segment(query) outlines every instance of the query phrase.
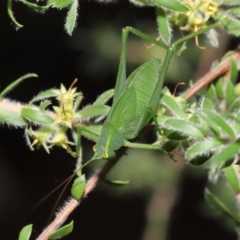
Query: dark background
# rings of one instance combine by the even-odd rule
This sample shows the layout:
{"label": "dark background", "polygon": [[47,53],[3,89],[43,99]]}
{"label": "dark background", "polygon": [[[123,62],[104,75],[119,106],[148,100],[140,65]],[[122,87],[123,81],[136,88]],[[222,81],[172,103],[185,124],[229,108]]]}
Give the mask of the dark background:
{"label": "dark background", "polygon": [[[48,88],[57,87],[62,83],[68,88],[75,77],[79,79],[77,86],[85,94],[84,105],[94,101],[99,94],[105,90],[114,87],[120,49],[119,41],[122,28],[128,25],[138,28],[140,22],[144,28],[149,23],[154,23],[154,8],[137,8],[122,0],[118,3],[105,5],[88,1],[80,2],[78,26],[72,38],[66,34],[63,27],[66,11],[59,11],[52,9],[43,14],[37,14],[19,2],[14,2],[13,7],[17,20],[25,26],[17,32],[7,15],[6,1],[0,1],[0,84],[1,90],[12,81],[29,72],[36,72],[40,78],[26,80],[7,96],[11,99],[26,102],[39,92]],[[26,145],[22,129],[9,128],[1,124],[0,135],[0,227],[0,239],[16,239],[21,228],[28,223],[34,223],[33,240],[46,225],[57,196],[57,193],[30,213],[35,204],[74,171],[74,160],[62,150],[55,150],[49,155],[42,149],[32,152]],[[146,207],[151,196],[143,197],[141,191],[134,191],[130,194],[122,194],[118,197],[112,197],[98,187],[84,201],[71,217],[75,221],[74,231],[67,239],[82,239],[86,240],[95,239],[142,239],[147,224]],[[205,216],[198,211],[198,207],[203,198],[203,191],[206,181],[205,175],[196,178],[187,170],[183,170],[177,188],[179,193],[171,215],[166,238],[170,240],[177,239],[193,240],[212,239],[237,239],[234,232],[223,227],[222,218],[216,219]],[[115,48],[110,47],[108,51],[116,51],[116,59],[111,59],[101,53],[98,43],[108,49],[107,37],[101,40],[101,33],[109,28],[119,37]],[[130,70],[139,64],[133,61],[128,66]],[[84,140],[84,147],[90,148],[93,144]],[[234,49],[236,43],[232,41],[228,48]],[[155,240],[153,236],[148,240]],[[69,195],[65,193],[65,198]]]}

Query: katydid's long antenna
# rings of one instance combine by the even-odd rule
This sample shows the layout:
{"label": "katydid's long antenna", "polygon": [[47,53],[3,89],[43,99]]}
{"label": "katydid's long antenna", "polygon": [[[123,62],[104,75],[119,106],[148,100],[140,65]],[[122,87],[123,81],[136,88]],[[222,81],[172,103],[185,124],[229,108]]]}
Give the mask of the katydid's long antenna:
{"label": "katydid's long antenna", "polygon": [[56,203],[55,203],[52,211],[49,217],[48,222],[49,224],[51,220],[56,209],[59,202],[63,195],[63,194],[71,181],[74,177],[77,174],[75,173],[74,173],[62,183],[61,184],[61,185],[57,187],[57,188],[61,186],[65,183],[66,183],[60,194],[57,199]]}

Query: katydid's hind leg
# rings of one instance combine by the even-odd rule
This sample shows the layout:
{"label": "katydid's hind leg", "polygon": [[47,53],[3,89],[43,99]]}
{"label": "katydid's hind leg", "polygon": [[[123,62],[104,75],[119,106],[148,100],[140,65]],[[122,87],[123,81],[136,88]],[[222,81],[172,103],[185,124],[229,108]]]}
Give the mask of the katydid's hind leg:
{"label": "katydid's hind leg", "polygon": [[124,146],[130,148],[134,148],[148,150],[161,151],[165,153],[167,152],[160,147],[160,146],[148,144],[140,143],[133,143],[126,140],[124,142]]}

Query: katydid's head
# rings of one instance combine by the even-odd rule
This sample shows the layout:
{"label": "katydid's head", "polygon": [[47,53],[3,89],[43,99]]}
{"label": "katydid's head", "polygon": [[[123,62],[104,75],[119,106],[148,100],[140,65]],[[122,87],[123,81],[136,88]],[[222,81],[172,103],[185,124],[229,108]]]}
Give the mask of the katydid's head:
{"label": "katydid's head", "polygon": [[97,143],[93,148],[94,152],[95,152],[93,158],[94,159],[111,159],[115,157],[115,152],[108,149],[108,150],[104,148],[104,146]]}
{"label": "katydid's head", "polygon": [[105,121],[99,138],[98,141],[94,147],[95,155],[94,153],[93,159],[110,159],[115,157],[115,151],[117,150],[124,145],[124,137],[122,133],[119,133],[117,129],[111,122]]}

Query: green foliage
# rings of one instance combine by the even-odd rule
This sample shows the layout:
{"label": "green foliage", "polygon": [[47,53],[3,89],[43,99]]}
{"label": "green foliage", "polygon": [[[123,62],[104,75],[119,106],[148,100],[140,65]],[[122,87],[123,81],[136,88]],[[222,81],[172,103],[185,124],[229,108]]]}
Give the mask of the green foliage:
{"label": "green foliage", "polygon": [[72,196],[77,200],[80,200],[82,197],[84,193],[85,187],[85,175],[83,175],[79,177],[75,179],[75,180],[72,186],[71,191]]}
{"label": "green foliage", "polygon": [[34,122],[32,123],[43,124],[50,124],[54,122],[54,120],[50,117],[45,112],[41,111],[42,107],[42,105],[41,103],[40,109],[36,109],[26,108],[22,108],[21,111],[22,116],[29,121]]}
{"label": "green foliage", "polygon": [[23,227],[19,234],[19,236],[18,240],[29,240],[32,232],[32,224],[30,224],[28,225]]}
{"label": "green foliage", "polygon": [[48,5],[50,5],[52,7],[60,9],[67,7],[72,4],[73,0],[50,0],[48,1]]}
{"label": "green foliage", "polygon": [[26,122],[21,114],[17,112],[7,110],[3,109],[0,109],[0,120],[1,122],[16,126],[20,127],[27,126],[27,122]]}
{"label": "green foliage", "polygon": [[72,220],[69,224],[65,225],[64,226],[60,228],[49,236],[49,239],[53,240],[56,239],[60,239],[70,234],[73,230],[74,223]]}
{"label": "green foliage", "polygon": [[68,34],[71,35],[73,31],[76,26],[77,22],[78,10],[78,0],[73,0],[70,7],[68,12],[67,15],[65,26],[65,28]]}
{"label": "green foliage", "polygon": [[205,191],[205,196],[206,200],[210,203],[218,210],[236,222],[237,226],[238,225],[240,224],[240,220],[239,216],[238,216],[229,209],[228,208],[223,202],[212,193],[206,188]]}
{"label": "green foliage", "polygon": [[237,166],[235,166],[231,165],[231,166],[225,168],[224,171],[226,177],[231,187],[236,193],[237,195],[240,191],[240,188],[239,183],[238,174],[236,170],[235,170]]}
{"label": "green foliage", "polygon": [[112,180],[104,179],[103,182],[109,185],[116,186],[124,186],[130,183],[129,182],[129,181],[116,180]]}

